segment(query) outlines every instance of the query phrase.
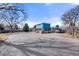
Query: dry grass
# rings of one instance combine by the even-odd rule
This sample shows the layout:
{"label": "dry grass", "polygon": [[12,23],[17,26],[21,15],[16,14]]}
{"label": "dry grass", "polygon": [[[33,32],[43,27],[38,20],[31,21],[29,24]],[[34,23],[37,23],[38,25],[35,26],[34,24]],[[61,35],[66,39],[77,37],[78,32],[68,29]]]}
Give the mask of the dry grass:
{"label": "dry grass", "polygon": [[71,34],[65,33],[64,36],[68,38],[74,38]]}
{"label": "dry grass", "polygon": [[5,41],[7,38],[8,40],[8,38],[10,34],[11,33],[3,33],[1,34],[0,35],[0,41]]}
{"label": "dry grass", "polygon": [[77,34],[76,37],[77,38],[79,39],[79,34]]}
{"label": "dry grass", "polygon": [[[78,39],[76,35],[74,36],[70,35],[72,34],[66,33],[57,33],[56,37],[57,36],[62,37],[68,39]],[[78,35],[78,37],[79,37],[79,36]]]}
{"label": "dry grass", "polygon": [[79,39],[79,34],[77,35],[72,36],[71,34],[65,33],[62,35],[66,38],[75,39]]}

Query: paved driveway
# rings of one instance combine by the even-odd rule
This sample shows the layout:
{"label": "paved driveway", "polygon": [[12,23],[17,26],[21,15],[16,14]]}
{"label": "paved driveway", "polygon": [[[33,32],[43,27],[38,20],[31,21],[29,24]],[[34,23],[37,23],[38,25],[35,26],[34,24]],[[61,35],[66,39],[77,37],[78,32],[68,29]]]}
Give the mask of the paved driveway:
{"label": "paved driveway", "polygon": [[14,33],[11,35],[10,36],[7,41],[1,44],[0,45],[2,45],[0,48],[0,55],[3,56],[65,56],[63,55],[68,56],[77,56],[75,55],[79,56],[79,40],[68,40],[67,38],[67,40],[64,38],[60,36],[56,36],[55,34],[55,36],[52,34],[42,34],[31,32],[26,33],[24,32],[17,32],[19,33]]}

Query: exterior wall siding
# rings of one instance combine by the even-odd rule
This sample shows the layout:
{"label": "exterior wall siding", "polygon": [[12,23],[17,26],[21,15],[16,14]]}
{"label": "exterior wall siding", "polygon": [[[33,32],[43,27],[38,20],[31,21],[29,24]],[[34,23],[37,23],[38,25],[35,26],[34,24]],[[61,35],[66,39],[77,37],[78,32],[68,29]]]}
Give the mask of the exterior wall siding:
{"label": "exterior wall siding", "polygon": [[50,28],[50,24],[44,24],[43,27],[44,30],[49,30]]}
{"label": "exterior wall siding", "polygon": [[41,24],[40,24],[35,27],[38,29],[43,29],[43,25]]}
{"label": "exterior wall siding", "polygon": [[36,26],[36,30],[37,29],[49,30],[50,28],[50,24],[46,23],[40,23],[42,24],[37,24]]}

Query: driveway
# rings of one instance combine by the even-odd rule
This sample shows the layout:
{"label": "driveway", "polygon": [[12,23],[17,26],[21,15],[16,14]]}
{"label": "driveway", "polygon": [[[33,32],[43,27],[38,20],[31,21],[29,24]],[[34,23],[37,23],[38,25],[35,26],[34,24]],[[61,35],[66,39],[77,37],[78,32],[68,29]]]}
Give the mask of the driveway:
{"label": "driveway", "polygon": [[9,37],[4,43],[0,43],[1,47],[0,48],[0,55],[3,56],[79,56],[79,40],[75,40],[69,39],[69,40],[65,38],[64,38],[61,36],[57,36],[52,33],[50,34],[43,34],[31,32],[17,32],[19,33],[14,33],[11,35]]}

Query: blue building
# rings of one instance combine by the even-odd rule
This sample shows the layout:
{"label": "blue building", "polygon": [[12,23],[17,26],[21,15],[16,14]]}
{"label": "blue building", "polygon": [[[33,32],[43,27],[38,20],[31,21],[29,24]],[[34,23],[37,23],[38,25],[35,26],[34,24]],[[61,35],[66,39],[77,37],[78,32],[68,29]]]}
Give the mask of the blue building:
{"label": "blue building", "polygon": [[36,29],[45,30],[50,30],[50,24],[48,23],[41,23],[36,25]]}

